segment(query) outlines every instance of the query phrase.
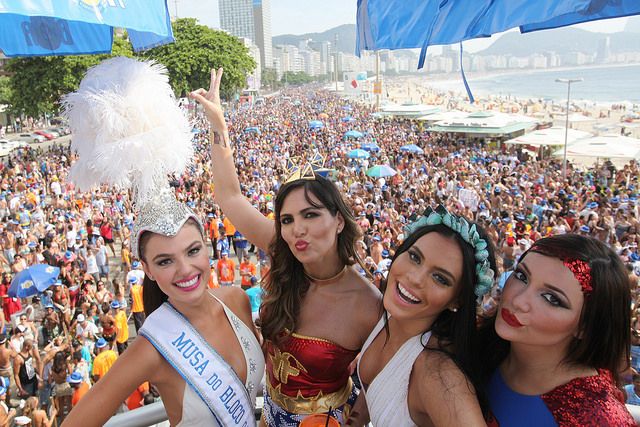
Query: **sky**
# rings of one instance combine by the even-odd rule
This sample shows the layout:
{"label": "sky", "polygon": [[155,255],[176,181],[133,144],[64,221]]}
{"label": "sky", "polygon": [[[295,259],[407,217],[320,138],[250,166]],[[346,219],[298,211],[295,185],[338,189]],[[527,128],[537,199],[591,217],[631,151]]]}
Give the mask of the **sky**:
{"label": "sky", "polygon": [[[272,30],[272,36],[284,34],[301,34],[313,32],[321,32],[343,24],[356,24],[357,0],[271,0]],[[176,9],[178,17],[195,17],[203,24],[219,29],[218,0],[167,0],[171,15],[175,15]],[[613,32],[622,31],[628,18],[620,18],[579,25],[575,27],[598,32]],[[486,39],[474,40],[464,43],[465,51],[472,52],[486,48],[500,35]]]}

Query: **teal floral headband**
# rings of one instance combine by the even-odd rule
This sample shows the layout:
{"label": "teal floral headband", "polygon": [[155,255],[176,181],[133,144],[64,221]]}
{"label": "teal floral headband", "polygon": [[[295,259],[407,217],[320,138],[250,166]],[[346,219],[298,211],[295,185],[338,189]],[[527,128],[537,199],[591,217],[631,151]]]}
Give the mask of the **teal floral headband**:
{"label": "teal floral headband", "polygon": [[479,298],[489,292],[494,282],[495,273],[490,265],[489,258],[488,244],[486,240],[480,237],[475,224],[470,225],[468,221],[464,218],[451,213],[442,205],[438,205],[434,211],[431,207],[428,207],[423,215],[420,219],[405,227],[407,236],[411,234],[423,226],[443,224],[457,233],[474,249],[476,262],[475,271],[478,281],[475,289],[475,293]]}

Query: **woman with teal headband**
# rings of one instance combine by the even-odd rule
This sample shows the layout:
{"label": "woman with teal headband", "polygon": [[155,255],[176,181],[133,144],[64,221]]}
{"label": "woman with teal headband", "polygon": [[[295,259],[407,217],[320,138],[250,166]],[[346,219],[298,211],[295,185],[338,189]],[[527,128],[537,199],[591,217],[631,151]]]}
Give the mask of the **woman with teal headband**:
{"label": "woman with teal headband", "polygon": [[363,387],[348,425],[362,425],[370,420],[375,425],[413,426],[418,425],[484,425],[483,413],[484,399],[477,375],[478,370],[476,331],[476,313],[478,298],[488,292],[492,285],[495,274],[495,260],[490,242],[482,228],[460,216],[450,213],[440,205],[435,211],[428,208],[423,217],[407,228],[408,236],[398,249],[390,267],[388,275],[382,285],[384,314],[363,347],[358,367],[358,374]]}

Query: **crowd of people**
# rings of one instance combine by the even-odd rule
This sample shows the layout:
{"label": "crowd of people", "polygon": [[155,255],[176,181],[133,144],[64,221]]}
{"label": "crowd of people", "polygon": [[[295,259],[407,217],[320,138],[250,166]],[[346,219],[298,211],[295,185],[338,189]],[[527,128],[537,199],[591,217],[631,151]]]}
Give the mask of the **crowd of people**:
{"label": "crowd of people", "polygon": [[[408,120],[375,117],[372,109],[323,91],[304,88],[268,97],[259,105],[238,105],[226,112],[228,140],[235,153],[227,166],[211,158],[209,120],[195,101],[185,111],[191,119],[197,156],[187,172],[170,180],[178,201],[190,208],[203,225],[210,271],[209,289],[238,285],[250,296],[252,317],[272,344],[267,347],[266,423],[274,426],[281,417],[298,421],[281,389],[287,378],[274,373],[273,358],[290,350],[292,344],[278,341],[283,327],[302,344],[309,337],[322,336],[333,341],[331,350],[341,354],[329,394],[344,395],[340,403],[363,413],[349,382],[355,349],[384,350],[385,335],[368,336],[371,330],[381,333],[379,296],[367,287],[369,294],[348,297],[364,311],[330,325],[315,324],[312,312],[333,302],[317,285],[328,277],[342,284],[345,264],[384,293],[384,308],[390,315],[391,334],[403,328],[402,311],[384,286],[411,253],[406,227],[438,205],[457,218],[463,217],[483,228],[482,237],[496,252],[491,262],[496,284],[476,310],[472,285],[464,303],[443,303],[439,314],[464,312],[465,318],[494,317],[506,282],[525,276],[516,267],[523,253],[532,265],[539,254],[567,258],[535,242],[548,237],[571,234],[595,238],[615,252],[626,271],[631,292],[631,369],[621,374],[629,403],[640,402],[640,330],[637,285],[640,269],[638,246],[638,164],[633,161],[618,169],[609,164],[586,170],[570,166],[563,181],[560,162],[553,158],[532,162],[514,146],[491,147],[480,141],[433,133],[419,123]],[[61,420],[127,349],[132,319],[136,333],[144,324],[142,255],[131,248],[136,217],[128,194],[104,186],[82,194],[66,179],[76,154],[61,145],[48,151],[26,148],[13,153],[2,166],[0,204],[0,263],[5,267],[0,288],[3,310],[0,365],[5,406],[0,409],[0,426],[18,414],[29,417],[33,425],[49,425],[53,416]],[[319,265],[301,260],[305,271],[287,271],[276,263],[277,248],[270,247],[273,231],[260,231],[258,217],[276,221],[276,233],[284,233],[283,214],[293,208],[277,204],[277,195],[286,189],[293,198],[297,191],[285,182],[294,172],[321,174],[334,184],[347,205],[334,210],[352,218],[336,224],[339,234],[351,224],[363,234],[353,242],[352,251]],[[59,281],[36,298],[9,298],[7,291],[15,274],[39,262],[60,267]],[[274,300],[274,284],[268,280],[270,270],[277,278],[306,273],[310,297],[283,322],[282,310]],[[419,330],[418,349],[430,339],[423,334],[433,326],[437,343],[450,342],[462,353],[461,337],[452,338],[446,319]],[[122,411],[153,401],[159,392],[145,381],[122,405]],[[455,365],[443,367],[479,384],[481,380],[469,374],[474,364],[456,352]],[[364,352],[361,374],[353,378],[369,385],[385,366],[374,366]],[[409,383],[411,395],[434,392],[429,387],[459,387],[463,383],[441,384],[425,372],[425,388]],[[411,419],[442,419],[433,408],[410,405]],[[387,164],[398,173],[387,177],[369,177],[368,168]],[[348,152],[364,145],[370,150],[367,159],[349,159]],[[233,166],[237,171],[237,190],[219,172]],[[440,246],[429,230],[411,243]],[[350,414],[327,400],[327,409],[346,422]],[[284,292],[278,296],[301,304],[301,296]],[[413,143],[425,152],[418,154],[399,149]],[[364,133],[363,138],[344,138],[350,129]],[[360,282],[347,271],[349,285]],[[262,285],[267,291],[261,314]],[[241,210],[232,202],[237,199],[245,201]],[[334,302],[336,312],[349,309]],[[503,371],[502,385],[510,379]]]}

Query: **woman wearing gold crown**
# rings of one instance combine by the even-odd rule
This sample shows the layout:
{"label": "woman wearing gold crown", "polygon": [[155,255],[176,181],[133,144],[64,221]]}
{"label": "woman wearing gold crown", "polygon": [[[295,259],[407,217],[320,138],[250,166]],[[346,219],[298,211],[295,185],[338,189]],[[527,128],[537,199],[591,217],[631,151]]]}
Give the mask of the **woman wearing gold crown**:
{"label": "woman wearing gold crown", "polygon": [[74,135],[73,146],[79,153],[79,160],[73,165],[72,176],[80,186],[86,188],[101,182],[132,189],[138,212],[132,237],[132,251],[142,262],[145,273],[143,288],[144,307],[147,317],[136,339],[66,418],[64,426],[101,426],[109,419],[124,400],[142,383],[148,380],[158,387],[171,425],[180,427],[209,425],[222,426],[255,426],[254,404],[257,388],[263,375],[264,358],[253,327],[248,299],[240,288],[207,290],[210,271],[203,225],[193,211],[178,201],[168,184],[167,174],[183,172],[192,152],[189,124],[175,103],[164,67],[127,58],[115,58],[104,62],[90,70],[76,93],[67,96],[66,105]]}
{"label": "woman wearing gold crown", "polygon": [[269,220],[253,207],[241,193],[226,125],[219,98],[219,88],[223,70],[212,70],[210,91],[199,89],[190,95],[203,106],[211,127],[213,174],[216,201],[237,228],[251,242],[269,253],[273,266],[263,285],[265,293],[260,311],[260,317],[265,345],[267,374],[262,424],[272,426],[296,425],[309,414],[329,412],[341,421],[346,420],[357,395],[350,377],[352,363],[380,315],[380,292],[351,266],[358,260],[354,244],[359,239],[359,228],[335,185],[314,173],[313,162],[291,168],[295,172],[280,189],[274,203],[275,221]]}

